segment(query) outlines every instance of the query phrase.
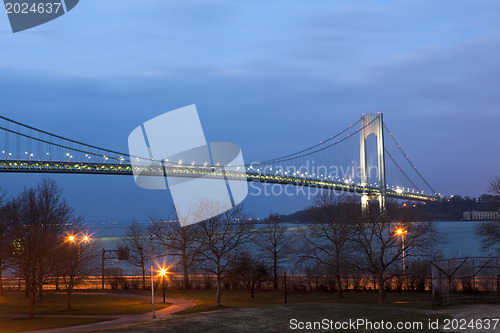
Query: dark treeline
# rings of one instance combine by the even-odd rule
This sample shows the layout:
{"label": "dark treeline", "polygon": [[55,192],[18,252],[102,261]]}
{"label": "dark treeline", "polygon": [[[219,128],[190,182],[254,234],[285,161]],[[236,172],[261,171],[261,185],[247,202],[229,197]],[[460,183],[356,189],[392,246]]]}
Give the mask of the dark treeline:
{"label": "dark treeline", "polygon": [[[438,201],[425,203],[417,202],[400,202],[393,210],[391,215],[394,219],[401,218],[407,218],[411,217],[414,221],[429,221],[452,220],[457,221],[462,220],[464,211],[469,211],[476,210],[480,211],[497,210],[500,208],[500,195],[494,195],[484,194],[477,198],[463,197],[456,195]],[[302,224],[313,223],[317,223],[308,215],[306,210],[301,210],[292,214],[284,215],[279,215],[280,220],[290,223],[298,223]]]}
{"label": "dark treeline", "polygon": [[[62,197],[61,190],[53,180],[43,179],[38,185],[32,188],[26,188],[16,196],[8,200],[2,200],[0,210],[0,294],[3,295],[2,278],[4,271],[8,270],[16,277],[24,282],[26,295],[29,306],[29,317],[34,318],[34,305],[37,300],[43,301],[44,285],[50,282],[63,287],[68,296],[68,310],[71,310],[71,295],[75,287],[89,276],[96,273],[97,244],[87,242],[80,226],[81,218],[75,215],[73,210]],[[1,195],[0,199],[4,199],[5,195]]]}

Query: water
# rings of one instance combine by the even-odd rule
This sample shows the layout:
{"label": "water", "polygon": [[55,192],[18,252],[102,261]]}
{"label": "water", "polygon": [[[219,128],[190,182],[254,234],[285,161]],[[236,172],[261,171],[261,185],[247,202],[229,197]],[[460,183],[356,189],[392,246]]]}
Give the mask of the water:
{"label": "water", "polygon": [[[481,222],[465,221],[455,221],[453,222],[436,222],[437,227],[444,237],[443,242],[439,245],[445,257],[485,256],[481,250],[481,246],[479,240],[476,236],[475,231],[475,226]],[[104,224],[91,224],[87,225],[89,234],[92,234],[92,238],[100,241],[100,246],[108,250],[117,249],[122,238],[125,236],[128,223],[106,223]]]}
{"label": "water", "polygon": [[471,257],[486,256],[481,250],[481,244],[475,233],[475,226],[482,222],[470,221],[461,221],[459,222],[440,222],[436,223],[439,231],[446,237],[445,241],[441,246],[443,253],[446,258],[461,257]]}
{"label": "water", "polygon": [[99,245],[107,250],[117,249],[122,239],[126,234],[127,226],[128,228],[129,223],[123,223],[111,222],[113,223],[93,224],[88,224],[85,226],[89,235],[91,235],[91,238],[99,242]]}

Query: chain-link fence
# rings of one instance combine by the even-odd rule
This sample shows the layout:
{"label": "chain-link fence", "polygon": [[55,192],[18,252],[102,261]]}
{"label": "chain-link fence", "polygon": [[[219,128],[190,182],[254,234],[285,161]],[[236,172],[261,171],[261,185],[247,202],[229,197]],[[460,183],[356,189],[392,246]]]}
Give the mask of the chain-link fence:
{"label": "chain-link fence", "polygon": [[500,258],[496,257],[465,257],[431,262],[432,274],[432,293],[434,306],[473,302],[483,302],[500,303]]}

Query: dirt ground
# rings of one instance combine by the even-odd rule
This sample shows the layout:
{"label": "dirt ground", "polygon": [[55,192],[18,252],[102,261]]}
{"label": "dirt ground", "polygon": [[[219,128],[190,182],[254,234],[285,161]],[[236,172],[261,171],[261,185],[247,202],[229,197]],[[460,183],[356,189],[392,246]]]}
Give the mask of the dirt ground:
{"label": "dirt ground", "polygon": [[[500,305],[498,304],[465,304],[463,305],[457,305],[446,307],[440,311],[458,320],[465,319],[466,323],[470,324],[471,320],[483,322],[483,326],[486,319],[499,319],[497,323],[496,328],[491,327],[490,329],[473,329],[470,327],[465,328],[467,329],[446,330],[446,332],[485,332],[487,333],[500,332]],[[493,327],[494,323],[492,320],[491,325]],[[474,322],[474,326],[478,325]]]}
{"label": "dirt ground", "polygon": [[495,329],[472,329],[467,326],[463,330],[444,329],[445,320],[459,319],[465,319],[468,325],[470,320],[487,319],[500,318],[500,305],[475,304],[450,306],[437,310],[422,310],[391,306],[343,304],[293,304],[286,306],[266,306],[251,308],[228,309],[217,311],[205,312],[183,315],[175,315],[165,319],[109,328],[99,332],[183,332],[191,333],[212,332],[222,333],[249,332],[271,333],[286,332],[325,332],[329,330],[290,330],[290,321],[293,317],[300,321],[320,321],[325,318],[337,321],[346,321],[350,319],[365,318],[371,321],[378,321],[382,320],[394,323],[398,321],[410,322],[419,321],[425,323],[429,321],[439,321],[439,330],[430,329],[426,327],[422,330],[409,329],[405,330],[385,330],[369,329],[347,330],[341,329],[336,332],[456,332],[484,332],[489,333],[500,332],[500,321]]}
{"label": "dirt ground", "polygon": [[[324,332],[328,330],[309,330],[291,329],[290,322],[294,318],[302,322],[321,321],[326,318],[339,322],[364,318],[371,321],[389,321],[393,323],[400,321],[411,322],[418,321],[427,323],[428,319],[441,321],[447,317],[440,310],[429,314],[427,310],[407,309],[395,306],[387,306],[347,304],[292,304],[287,306],[266,306],[251,308],[228,309],[219,311],[215,311],[173,316],[160,321],[153,321],[105,329],[104,332],[135,332],[139,333],[150,332],[185,332],[190,333],[213,332],[221,333],[250,332],[272,333],[285,332]],[[337,332],[385,332],[378,330],[369,330],[361,329],[357,330],[341,329]],[[417,332],[437,332],[434,330],[424,329]],[[398,332],[396,329],[390,332]],[[411,332],[410,329],[403,332]]]}

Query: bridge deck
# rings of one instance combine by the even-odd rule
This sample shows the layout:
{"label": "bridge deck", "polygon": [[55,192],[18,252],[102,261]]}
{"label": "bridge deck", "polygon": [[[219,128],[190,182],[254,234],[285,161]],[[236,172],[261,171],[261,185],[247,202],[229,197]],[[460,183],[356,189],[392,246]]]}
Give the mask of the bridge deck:
{"label": "bridge deck", "polygon": [[[230,180],[246,180],[252,182],[311,187],[321,188],[344,192],[357,193],[357,194],[366,193],[375,195],[379,193],[379,189],[375,187],[364,187],[354,184],[346,184],[342,182],[308,178],[284,176],[282,175],[270,175],[248,172],[229,171],[226,169],[217,169],[209,167],[174,166],[160,167],[149,167],[134,171],[140,171],[142,175],[153,176],[160,176],[194,178],[202,177],[207,178],[220,179],[224,177]],[[65,173],[88,174],[123,175],[133,176],[133,169],[131,165],[125,162],[117,164],[115,163],[99,163],[62,161],[0,160],[0,172],[31,173]],[[435,201],[440,199],[438,197],[430,195],[404,192],[401,193],[387,188],[386,196],[398,199],[404,199],[416,201]]]}

